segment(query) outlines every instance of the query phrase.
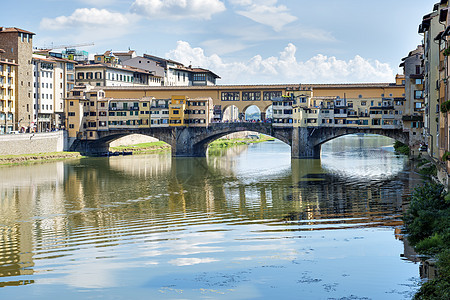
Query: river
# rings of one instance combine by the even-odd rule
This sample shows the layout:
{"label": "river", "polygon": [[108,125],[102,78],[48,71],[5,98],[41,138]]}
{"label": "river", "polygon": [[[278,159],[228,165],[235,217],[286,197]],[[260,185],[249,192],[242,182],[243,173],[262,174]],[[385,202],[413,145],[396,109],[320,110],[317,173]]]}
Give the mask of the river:
{"label": "river", "polygon": [[0,299],[304,299],[410,299],[418,287],[419,271],[411,249],[399,233],[402,211],[408,195],[422,181],[410,168],[408,158],[393,153],[392,140],[383,137],[350,135],[327,143],[322,147],[322,160],[290,160],[290,147],[278,141],[236,147],[213,153],[206,158],[171,158],[169,154],[84,159],[0,168]]}

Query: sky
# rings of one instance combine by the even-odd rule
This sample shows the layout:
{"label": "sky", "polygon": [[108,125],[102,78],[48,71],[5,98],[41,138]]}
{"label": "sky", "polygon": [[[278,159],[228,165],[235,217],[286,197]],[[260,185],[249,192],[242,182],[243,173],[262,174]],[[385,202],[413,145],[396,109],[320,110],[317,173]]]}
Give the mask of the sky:
{"label": "sky", "polygon": [[374,1],[340,0],[157,0],[16,0],[2,2],[2,15],[0,19],[0,26],[21,28],[36,33],[32,46],[41,48],[64,45],[95,44],[77,48],[93,54],[101,54],[108,50],[118,51],[135,50],[138,55],[149,54],[171,59],[185,64],[209,69],[221,77],[217,84],[335,83],[370,82],[393,82],[396,74],[401,72],[398,66],[403,58],[421,42],[422,37],[416,32],[423,16],[431,11],[436,0],[378,0]]}

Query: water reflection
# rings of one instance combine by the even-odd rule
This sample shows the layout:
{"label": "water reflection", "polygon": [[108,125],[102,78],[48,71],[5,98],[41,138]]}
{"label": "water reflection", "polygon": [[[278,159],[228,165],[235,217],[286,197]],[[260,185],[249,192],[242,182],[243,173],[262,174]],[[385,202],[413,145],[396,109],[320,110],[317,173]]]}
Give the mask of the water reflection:
{"label": "water reflection", "polygon": [[[291,160],[289,147],[279,142],[271,142],[226,150],[224,156],[211,155],[207,158],[172,158],[166,155],[95,158],[22,167],[2,168],[0,174],[0,276],[4,277],[3,286],[35,283],[47,298],[53,293],[65,292],[68,298],[78,298],[83,289],[103,289],[104,296],[134,297],[148,296],[172,298],[182,292],[186,298],[213,297],[232,298],[289,295],[300,287],[305,292],[322,298],[354,295],[376,297],[395,287],[401,292],[393,292],[393,299],[402,299],[404,290],[396,286],[417,275],[417,269],[412,269],[398,258],[404,247],[394,239],[393,227],[399,225],[403,199],[419,180],[408,169],[407,160],[379,146],[387,146],[390,142],[378,137],[366,138],[352,136],[323,146],[323,160]],[[10,295],[27,297],[33,293],[34,289],[6,290]],[[285,278],[289,275],[294,281],[288,284]],[[362,279],[376,287],[369,289]],[[357,268],[364,264],[365,275]],[[358,282],[358,288],[350,284],[352,280]],[[339,270],[329,271],[331,264]]]}

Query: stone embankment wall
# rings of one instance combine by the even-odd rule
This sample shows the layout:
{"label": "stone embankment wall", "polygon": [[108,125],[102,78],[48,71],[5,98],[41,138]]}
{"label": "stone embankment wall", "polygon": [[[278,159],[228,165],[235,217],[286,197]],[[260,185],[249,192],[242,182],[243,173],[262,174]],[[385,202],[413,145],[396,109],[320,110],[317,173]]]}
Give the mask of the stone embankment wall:
{"label": "stone embankment wall", "polygon": [[0,155],[16,155],[40,153],[57,152],[61,152],[68,149],[67,132],[61,130],[61,131],[45,133],[17,134],[12,134],[0,135]]}

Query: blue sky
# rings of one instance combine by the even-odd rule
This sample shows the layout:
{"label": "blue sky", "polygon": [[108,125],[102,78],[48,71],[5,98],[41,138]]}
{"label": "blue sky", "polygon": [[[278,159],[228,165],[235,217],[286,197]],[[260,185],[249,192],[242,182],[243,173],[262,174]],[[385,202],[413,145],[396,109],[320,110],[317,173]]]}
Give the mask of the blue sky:
{"label": "blue sky", "polygon": [[398,70],[398,66],[404,56],[422,41],[417,29],[423,15],[429,13],[436,1],[422,0],[379,0],[375,1],[339,0],[314,1],[310,0],[74,0],[70,1],[54,0],[17,0],[1,3],[7,13],[2,15],[0,26],[21,28],[35,33],[34,46],[40,47],[95,42],[94,46],[79,48],[93,53],[102,53],[107,50],[136,50],[139,55],[146,53],[173,59],[189,65],[208,68],[222,77],[218,84],[287,83],[392,82]]}

